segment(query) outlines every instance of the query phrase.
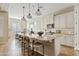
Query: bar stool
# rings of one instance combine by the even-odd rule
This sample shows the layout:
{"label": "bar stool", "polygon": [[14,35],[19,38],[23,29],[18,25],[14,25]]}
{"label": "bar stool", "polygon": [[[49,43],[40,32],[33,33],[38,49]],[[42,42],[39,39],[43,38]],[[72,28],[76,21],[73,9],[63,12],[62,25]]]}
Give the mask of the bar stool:
{"label": "bar stool", "polygon": [[25,36],[19,35],[17,34],[15,38],[17,37],[18,40],[21,45],[21,50],[23,54],[24,56],[25,54],[26,44],[25,46],[26,42],[27,44]]}
{"label": "bar stool", "polygon": [[19,35],[17,34],[15,34],[15,39],[19,39]]}
{"label": "bar stool", "polygon": [[19,35],[19,41],[22,41],[23,37],[22,35]]}
{"label": "bar stool", "polygon": [[23,41],[22,39],[23,43],[23,46],[21,47],[24,47],[24,52],[23,50],[24,54],[25,56],[27,51],[28,52],[28,56],[32,55],[31,54],[31,49],[33,44],[32,43],[29,38],[30,37],[24,36]]}
{"label": "bar stool", "polygon": [[18,40],[20,44],[22,53],[24,54],[22,55],[25,55],[24,52],[25,54],[24,50],[25,48],[24,37],[25,36],[19,35],[18,34],[19,39]]}
{"label": "bar stool", "polygon": [[[29,39],[29,37],[25,37],[24,40],[25,43],[24,43],[24,53],[26,52],[26,49],[28,49],[28,56],[30,56],[30,55],[34,55],[35,53],[34,52],[36,52],[34,51],[36,47],[36,51],[37,51],[37,48],[38,48],[42,46],[43,47],[43,55],[44,55],[44,46],[43,43],[40,43],[40,42],[35,42],[35,40],[33,40],[32,41]],[[32,51],[32,54],[29,53]],[[34,39],[33,37],[32,39]],[[32,48],[32,50],[31,49]],[[30,50],[31,50],[31,51]]]}
{"label": "bar stool", "polygon": [[42,47],[43,49],[43,55],[44,57],[44,44],[40,42],[35,42],[35,40],[33,40],[33,54],[34,52],[35,47],[36,48],[36,52],[39,47]]}
{"label": "bar stool", "polygon": [[28,52],[28,56],[29,56],[29,52],[30,48],[29,49],[30,45],[29,47],[30,42],[29,37],[25,36],[24,39],[24,54],[26,54],[26,48]]}
{"label": "bar stool", "polygon": [[25,46],[24,41],[24,37],[20,36],[22,37],[19,37],[19,41],[21,44],[21,50],[23,54],[24,55],[25,55],[24,52],[25,47],[24,44]]}

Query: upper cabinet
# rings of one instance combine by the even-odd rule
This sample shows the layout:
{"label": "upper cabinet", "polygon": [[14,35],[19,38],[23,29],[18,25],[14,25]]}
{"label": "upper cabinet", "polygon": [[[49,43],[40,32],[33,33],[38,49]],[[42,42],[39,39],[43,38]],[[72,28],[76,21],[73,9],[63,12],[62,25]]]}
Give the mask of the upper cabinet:
{"label": "upper cabinet", "polygon": [[67,15],[63,14],[58,16],[60,16],[59,22],[60,20],[59,24],[60,22],[59,28],[60,26],[60,29],[66,28],[66,16]]}
{"label": "upper cabinet", "polygon": [[55,28],[57,29],[61,28],[59,27],[60,25],[60,16],[58,15],[59,16],[55,16]]}
{"label": "upper cabinet", "polygon": [[70,12],[66,14],[66,19],[67,17],[66,21],[67,19],[66,23],[67,21],[67,28],[71,28],[70,29],[74,28],[74,12]]}
{"label": "upper cabinet", "polygon": [[55,16],[55,28],[58,29],[72,29],[74,26],[74,17],[73,19],[74,15],[73,12],[70,12],[66,13],[58,15]]}

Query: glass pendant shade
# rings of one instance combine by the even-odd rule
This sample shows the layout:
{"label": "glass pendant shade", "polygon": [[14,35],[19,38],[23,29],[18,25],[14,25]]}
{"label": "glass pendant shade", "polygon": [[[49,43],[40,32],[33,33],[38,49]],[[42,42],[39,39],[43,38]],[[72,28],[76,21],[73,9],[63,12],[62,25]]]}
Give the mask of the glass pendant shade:
{"label": "glass pendant shade", "polygon": [[28,19],[31,19],[32,17],[33,16],[29,13],[27,16]]}
{"label": "glass pendant shade", "polygon": [[21,20],[26,21],[26,17],[25,19],[24,15],[21,19]]}
{"label": "glass pendant shade", "polygon": [[42,14],[39,8],[39,3],[37,4],[38,6],[38,8],[36,12],[36,15],[39,16]]}
{"label": "glass pendant shade", "polygon": [[40,10],[41,9],[37,9],[36,14],[38,16],[40,16],[42,14]]}
{"label": "glass pendant shade", "polygon": [[21,20],[26,21],[26,17],[25,19],[24,15],[25,17],[24,13],[24,9],[25,7],[23,5],[23,18],[22,16]]}
{"label": "glass pendant shade", "polygon": [[31,13],[30,12],[30,2],[29,5],[29,12],[27,16],[28,19],[31,19],[32,17]]}

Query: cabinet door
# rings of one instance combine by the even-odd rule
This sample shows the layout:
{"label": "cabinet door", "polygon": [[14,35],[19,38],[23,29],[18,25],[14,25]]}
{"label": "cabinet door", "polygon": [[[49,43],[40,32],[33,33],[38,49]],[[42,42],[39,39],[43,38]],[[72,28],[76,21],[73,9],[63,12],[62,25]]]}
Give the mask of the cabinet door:
{"label": "cabinet door", "polygon": [[74,41],[74,36],[72,35],[65,35],[62,37],[61,44],[63,44],[69,46],[70,46],[74,47],[75,41],[74,43],[75,39]]}
{"label": "cabinet door", "polygon": [[62,37],[61,44],[67,45],[66,44],[67,40],[66,42],[66,36],[64,34]]}
{"label": "cabinet door", "polygon": [[66,20],[67,24],[67,28],[74,28],[74,16],[73,12],[70,12],[66,14],[67,16],[66,17],[67,19]]}
{"label": "cabinet door", "polygon": [[57,29],[61,28],[59,26],[61,25],[59,24],[60,22],[59,18],[60,20],[60,17],[59,16],[55,16],[55,28]]}
{"label": "cabinet door", "polygon": [[60,17],[60,29],[62,29],[66,27],[66,21],[65,23],[66,19],[66,15],[65,14],[61,14]]}
{"label": "cabinet door", "polygon": [[72,35],[67,35],[66,38],[66,45],[74,47],[74,36]]}

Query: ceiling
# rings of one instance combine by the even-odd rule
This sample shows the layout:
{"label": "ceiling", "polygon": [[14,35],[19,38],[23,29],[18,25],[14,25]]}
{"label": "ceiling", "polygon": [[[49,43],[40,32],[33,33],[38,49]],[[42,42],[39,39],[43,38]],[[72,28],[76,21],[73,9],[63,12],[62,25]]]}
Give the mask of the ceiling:
{"label": "ceiling", "polygon": [[[5,9],[9,12],[9,16],[10,18],[17,18],[20,19],[22,16],[23,15],[23,12],[22,13],[23,9],[22,8],[23,6],[25,6],[25,14],[27,17],[28,11],[29,9],[28,9],[28,5],[30,5],[28,3],[7,3],[7,4],[2,4],[2,6],[5,6]],[[39,4],[40,5],[40,9],[42,13],[42,15],[44,15],[53,12],[57,11],[57,10],[64,8],[74,5],[73,3],[41,3]],[[31,8],[31,13],[33,17],[38,17],[35,15],[35,13],[37,9],[37,4],[36,3],[31,3],[31,7],[30,8]],[[0,5],[1,5],[1,4]]]}

